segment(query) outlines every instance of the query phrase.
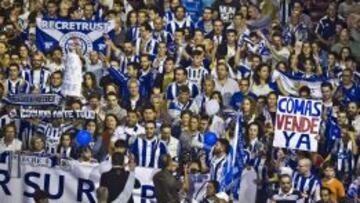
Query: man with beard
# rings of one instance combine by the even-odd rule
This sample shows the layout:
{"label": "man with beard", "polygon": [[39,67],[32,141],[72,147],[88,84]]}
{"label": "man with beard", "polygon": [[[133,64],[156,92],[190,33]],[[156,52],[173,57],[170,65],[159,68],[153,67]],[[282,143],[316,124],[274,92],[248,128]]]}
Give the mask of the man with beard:
{"label": "man with beard", "polygon": [[282,202],[295,203],[299,203],[304,201],[300,192],[296,190],[292,187],[292,183],[291,178],[288,174],[282,174],[280,177],[280,187],[279,192],[271,196],[268,201],[270,203],[278,203]]}
{"label": "man with beard", "polygon": [[125,41],[124,44],[124,50],[122,54],[121,53],[119,61],[120,67],[120,71],[123,73],[127,73],[127,69],[128,63],[139,63],[140,61],[140,60],[139,56],[135,54],[135,49],[133,43],[130,41]]}
{"label": "man with beard", "polygon": [[232,173],[228,155],[229,155],[230,146],[229,142],[225,139],[224,138],[220,138],[215,145],[213,149],[213,152],[210,165],[210,179],[218,182],[219,184],[219,191],[223,192],[227,190],[226,186],[227,187],[231,181],[231,179]]}

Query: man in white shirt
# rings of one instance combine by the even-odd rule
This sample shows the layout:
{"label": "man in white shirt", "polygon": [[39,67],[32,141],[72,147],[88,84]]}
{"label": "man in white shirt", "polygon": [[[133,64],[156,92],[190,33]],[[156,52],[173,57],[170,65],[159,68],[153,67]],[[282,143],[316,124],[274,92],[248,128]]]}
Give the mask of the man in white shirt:
{"label": "man in white shirt", "polygon": [[4,137],[0,139],[0,147],[1,151],[20,151],[22,147],[22,142],[16,138],[15,138],[17,133],[16,130],[16,126],[13,124],[7,124],[9,125],[5,126],[4,133]]}
{"label": "man in white shirt", "polygon": [[136,110],[131,110],[130,108],[127,112],[126,120],[126,124],[124,125],[118,126],[115,130],[111,140],[114,144],[118,139],[125,141],[128,146],[132,145],[136,138],[140,136],[145,134],[145,128],[138,123],[139,120],[138,115]]}
{"label": "man in white shirt", "polygon": [[161,135],[160,137],[162,141],[166,144],[169,155],[170,153],[171,158],[174,158],[178,156],[179,144],[179,140],[172,136],[171,131],[171,125],[164,123],[161,127]]}
{"label": "man in white shirt", "polygon": [[239,91],[239,87],[237,82],[229,77],[229,71],[226,64],[222,63],[219,63],[217,67],[217,78],[215,81],[215,90],[219,91],[221,94],[223,98],[223,104],[226,106],[228,106],[231,98],[234,93]]}

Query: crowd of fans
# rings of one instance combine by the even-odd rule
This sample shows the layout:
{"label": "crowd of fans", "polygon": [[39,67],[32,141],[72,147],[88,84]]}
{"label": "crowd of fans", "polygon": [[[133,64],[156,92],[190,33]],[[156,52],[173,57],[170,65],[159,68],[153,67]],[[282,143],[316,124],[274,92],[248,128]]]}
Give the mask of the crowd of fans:
{"label": "crowd of fans", "polygon": [[[31,152],[35,154],[51,154],[90,163],[106,161],[113,153],[123,153],[126,157],[122,161],[126,163],[133,161],[140,167],[159,168],[177,173],[177,180],[183,183],[173,192],[165,193],[166,189],[154,188],[159,202],[197,201],[202,202],[227,202],[235,199],[232,189],[223,184],[226,163],[232,149],[231,140],[235,137],[236,115],[241,112],[244,149],[248,155],[244,169],[254,169],[257,174],[257,202],[355,202],[360,201],[358,147],[360,142],[360,76],[359,72],[360,52],[360,3],[356,0],[160,0],[1,0],[0,5],[0,86],[2,98],[18,94],[56,94],[64,96],[61,106],[41,107],[47,109],[91,110],[96,112],[96,120],[54,119],[19,119],[8,117],[11,110],[19,107],[4,102],[0,102],[2,135],[0,142],[0,150]],[[67,97],[62,94],[63,73],[66,69],[64,59],[66,52],[60,47],[55,48],[49,53],[42,53],[36,48],[36,18],[71,20],[102,20],[115,22],[115,33],[113,38],[106,36],[106,52],[93,51],[84,55],[78,52],[81,59],[83,72],[81,97]],[[323,114],[318,140],[318,152],[308,152],[272,147],[277,106],[277,97],[280,95],[323,100]],[[295,95],[289,92],[281,79],[275,73],[280,72],[295,81],[321,82],[321,98],[314,98],[310,87],[298,84]],[[74,139],[78,130],[85,129],[91,133],[93,140],[88,146],[78,146]],[[208,176],[206,193],[202,197],[197,194],[196,177],[206,177]],[[214,134],[218,137],[215,145],[209,147],[205,137]],[[161,180],[160,174],[154,181],[156,188]]]}

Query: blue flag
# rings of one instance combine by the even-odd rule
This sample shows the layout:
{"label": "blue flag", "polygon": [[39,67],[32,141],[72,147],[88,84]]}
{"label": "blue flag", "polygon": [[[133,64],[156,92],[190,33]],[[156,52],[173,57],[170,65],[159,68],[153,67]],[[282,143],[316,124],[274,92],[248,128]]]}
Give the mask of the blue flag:
{"label": "blue flag", "polygon": [[236,124],[234,133],[235,133],[232,143],[233,150],[232,161],[233,174],[232,187],[232,191],[234,199],[238,200],[239,196],[241,178],[241,175],[246,162],[246,153],[244,149],[244,135],[242,130],[243,128],[243,118],[241,113],[237,113],[236,120]]}
{"label": "blue flag", "polygon": [[114,35],[114,21],[99,21],[69,20],[55,19],[57,20],[49,19],[42,19],[38,18],[36,22],[36,45],[38,49],[44,53],[47,53],[51,51],[55,48],[59,46],[63,49],[64,53],[68,53],[69,47],[80,46],[82,51],[84,55],[88,54],[90,51],[95,50],[100,52],[105,53],[106,49],[105,39],[109,37],[111,40]]}

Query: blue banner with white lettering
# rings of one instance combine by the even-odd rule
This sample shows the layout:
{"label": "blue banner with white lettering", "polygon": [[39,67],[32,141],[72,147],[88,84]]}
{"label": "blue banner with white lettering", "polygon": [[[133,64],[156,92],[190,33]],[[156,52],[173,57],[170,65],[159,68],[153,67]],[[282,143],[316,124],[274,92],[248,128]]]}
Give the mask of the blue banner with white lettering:
{"label": "blue banner with white lettering", "polygon": [[42,19],[38,18],[36,22],[36,45],[38,49],[44,53],[47,53],[51,51],[55,48],[60,46],[63,49],[64,53],[67,53],[70,47],[74,47],[79,46],[81,49],[84,55],[88,54],[90,51],[95,50],[100,52],[105,53],[106,47],[105,40],[108,38],[112,39],[114,35],[114,21],[90,21],[78,20],[46,19]]}

